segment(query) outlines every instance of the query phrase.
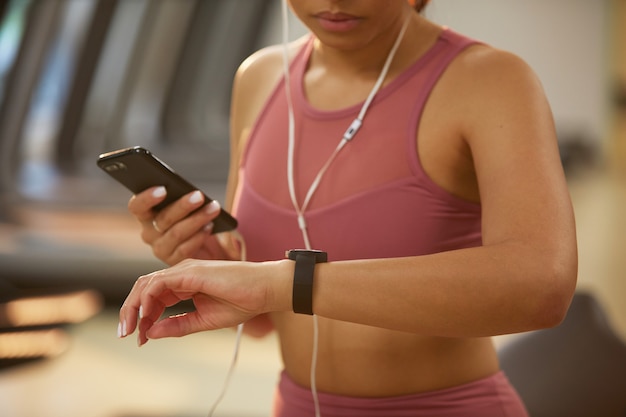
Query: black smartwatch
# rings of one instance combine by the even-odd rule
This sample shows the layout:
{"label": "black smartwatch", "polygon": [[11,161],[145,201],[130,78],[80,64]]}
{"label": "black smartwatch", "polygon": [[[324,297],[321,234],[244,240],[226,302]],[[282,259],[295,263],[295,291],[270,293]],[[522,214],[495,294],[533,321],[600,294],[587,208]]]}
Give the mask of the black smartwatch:
{"label": "black smartwatch", "polygon": [[293,294],[292,301],[293,309],[294,313],[313,315],[313,283],[315,264],[327,262],[327,253],[322,251],[314,250],[297,249],[289,250],[286,254],[288,259],[295,261],[295,265],[293,285]]}

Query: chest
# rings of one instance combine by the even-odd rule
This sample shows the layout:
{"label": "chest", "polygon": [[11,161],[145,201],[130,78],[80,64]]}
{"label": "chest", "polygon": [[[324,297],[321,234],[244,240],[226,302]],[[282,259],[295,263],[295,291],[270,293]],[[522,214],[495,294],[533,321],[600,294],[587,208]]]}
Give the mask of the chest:
{"label": "chest", "polygon": [[[462,136],[458,122],[459,118],[451,111],[450,100],[454,100],[444,88],[435,88],[423,105],[422,111],[417,119],[417,129],[414,136],[416,157],[429,177],[436,183],[449,192],[462,198],[475,202],[479,201],[478,188],[470,149]],[[321,111],[333,111],[359,105],[367,99],[375,82],[375,73],[368,77],[349,77],[330,74],[322,69],[313,69],[304,74],[302,86],[303,95],[310,106]],[[390,132],[394,123],[401,122],[392,118],[388,120]]]}

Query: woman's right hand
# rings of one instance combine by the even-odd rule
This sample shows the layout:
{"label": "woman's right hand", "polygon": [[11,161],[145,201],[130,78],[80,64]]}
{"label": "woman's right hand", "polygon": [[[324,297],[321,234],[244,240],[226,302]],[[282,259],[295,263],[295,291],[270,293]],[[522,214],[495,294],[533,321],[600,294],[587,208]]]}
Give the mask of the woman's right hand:
{"label": "woman's right hand", "polygon": [[219,215],[221,208],[219,203],[215,200],[203,207],[204,197],[200,191],[195,191],[182,197],[158,212],[153,211],[153,207],[162,201],[166,195],[165,187],[160,186],[151,188],[132,197],[127,205],[131,214],[137,218],[142,228],[141,237],[144,242],[150,245],[155,256],[169,265],[173,265],[185,259],[191,258],[198,259],[239,259],[239,250],[234,241],[226,236],[211,235],[212,221]]}

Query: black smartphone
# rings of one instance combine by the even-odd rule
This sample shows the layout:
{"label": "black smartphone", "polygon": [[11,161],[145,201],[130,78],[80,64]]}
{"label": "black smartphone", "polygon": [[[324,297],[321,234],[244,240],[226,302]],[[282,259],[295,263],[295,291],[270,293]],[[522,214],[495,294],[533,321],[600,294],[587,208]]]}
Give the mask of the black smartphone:
{"label": "black smartphone", "polygon": [[[145,148],[136,146],[105,153],[98,156],[97,165],[113,178],[122,184],[134,194],[139,193],[153,186],[164,186],[167,191],[166,199],[154,207],[155,212],[159,210],[190,192],[199,189],[183,178],[165,163]],[[213,233],[219,233],[235,229],[237,225],[236,219],[223,208],[218,216],[214,220]],[[204,192],[205,205],[213,201]]]}

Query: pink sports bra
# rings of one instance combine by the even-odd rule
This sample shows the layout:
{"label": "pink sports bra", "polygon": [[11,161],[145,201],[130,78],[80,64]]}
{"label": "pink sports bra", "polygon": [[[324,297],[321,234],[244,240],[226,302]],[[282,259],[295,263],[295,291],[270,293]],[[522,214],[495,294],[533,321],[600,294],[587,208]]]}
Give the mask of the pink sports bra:
{"label": "pink sports bra", "polygon": [[[454,196],[434,183],[423,170],[418,157],[416,142],[417,129],[424,105],[433,87],[452,60],[474,41],[446,28],[427,52],[400,75],[380,90],[371,105],[358,134],[339,154],[324,176],[305,213],[312,248],[328,251],[330,260],[398,257],[420,255],[481,245],[481,206]],[[253,128],[241,161],[239,177],[240,181],[233,209],[248,248],[248,260],[255,261],[282,259],[287,249],[305,247],[289,195],[287,177],[288,116],[284,85],[282,80],[270,96]],[[359,112],[362,103],[335,111],[321,111],[312,107],[307,101],[303,89],[303,78],[312,49],[312,40],[297,54],[290,67],[295,120],[295,185],[300,205],[315,176],[336,147],[344,132]]]}

